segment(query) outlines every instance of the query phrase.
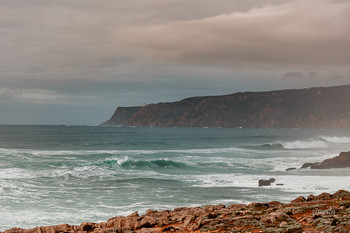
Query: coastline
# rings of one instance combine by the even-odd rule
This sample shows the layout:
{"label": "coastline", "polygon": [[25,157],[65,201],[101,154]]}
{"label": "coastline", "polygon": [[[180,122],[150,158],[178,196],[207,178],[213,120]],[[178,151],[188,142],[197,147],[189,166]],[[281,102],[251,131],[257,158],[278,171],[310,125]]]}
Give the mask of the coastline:
{"label": "coastline", "polygon": [[152,232],[234,232],[334,232],[350,232],[350,192],[344,190],[340,190],[333,194],[323,193],[317,196],[311,195],[307,197],[300,196],[289,203],[283,203],[275,201],[264,203],[238,204],[233,204],[228,206],[222,205],[210,205],[202,207],[182,207],[171,210],[156,211],[151,209],[141,216],[136,212],[126,217],[114,217],[109,219],[105,222],[97,223],[86,222],[82,223],[78,226],[65,224],[43,227],[37,227],[30,229],[13,228],[5,231],[2,233],[30,233],[89,232],[103,233],[122,232],[128,233],[137,232],[143,233]]}

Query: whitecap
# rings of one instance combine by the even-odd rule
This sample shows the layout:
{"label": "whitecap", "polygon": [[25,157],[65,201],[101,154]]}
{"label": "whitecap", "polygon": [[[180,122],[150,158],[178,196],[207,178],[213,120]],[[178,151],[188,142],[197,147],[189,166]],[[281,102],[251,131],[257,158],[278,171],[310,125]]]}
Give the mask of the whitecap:
{"label": "whitecap", "polygon": [[325,141],[335,143],[350,143],[350,137],[346,137],[344,136],[340,137],[334,136],[321,136],[319,137]]}
{"label": "whitecap", "polygon": [[295,140],[297,141],[285,142],[281,142],[282,146],[286,149],[310,149],[325,148],[327,147],[327,143],[323,141],[319,140],[305,140],[307,141]]}

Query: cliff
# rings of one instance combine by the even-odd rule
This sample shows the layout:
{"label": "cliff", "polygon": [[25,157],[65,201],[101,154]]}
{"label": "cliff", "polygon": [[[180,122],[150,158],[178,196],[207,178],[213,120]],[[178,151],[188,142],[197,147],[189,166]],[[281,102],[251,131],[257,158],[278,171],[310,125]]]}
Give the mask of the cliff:
{"label": "cliff", "polygon": [[194,97],[175,102],[152,104],[142,107],[118,108],[110,120],[103,124],[108,125],[143,126],[174,127],[221,127],[266,128],[350,128],[350,85],[328,87],[260,92],[248,92],[219,96]]}
{"label": "cliff", "polygon": [[128,125],[128,119],[140,109],[142,107],[118,107],[116,111],[115,111],[113,115],[109,120],[102,124],[103,125],[117,125],[119,126]]}

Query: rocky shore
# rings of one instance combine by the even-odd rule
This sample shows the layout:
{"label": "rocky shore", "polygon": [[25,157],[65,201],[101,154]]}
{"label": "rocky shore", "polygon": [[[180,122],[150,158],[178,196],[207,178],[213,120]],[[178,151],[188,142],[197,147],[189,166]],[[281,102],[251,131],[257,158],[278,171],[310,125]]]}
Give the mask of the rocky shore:
{"label": "rocky shore", "polygon": [[348,152],[341,152],[338,156],[328,159],[325,160],[321,162],[311,163],[306,163],[302,165],[301,169],[307,168],[316,169],[322,169],[341,168],[350,167],[350,151]]}
{"label": "rocky shore", "polygon": [[159,211],[150,209],[144,215],[140,215],[136,212],[126,217],[114,217],[107,220],[107,222],[96,223],[88,222],[81,223],[80,226],[75,226],[66,224],[28,229],[13,228],[5,231],[4,233],[43,233],[76,232],[85,233],[89,232],[104,233],[115,233],[119,232],[130,233],[138,232],[142,233],[153,232],[157,233],[166,232],[350,232],[350,192],[342,190],[340,190],[333,194],[323,193],[317,196],[311,195],[307,197],[300,196],[289,203],[282,203],[275,201],[266,203],[236,204],[227,206],[223,205],[213,205],[192,208],[184,207],[168,210]]}

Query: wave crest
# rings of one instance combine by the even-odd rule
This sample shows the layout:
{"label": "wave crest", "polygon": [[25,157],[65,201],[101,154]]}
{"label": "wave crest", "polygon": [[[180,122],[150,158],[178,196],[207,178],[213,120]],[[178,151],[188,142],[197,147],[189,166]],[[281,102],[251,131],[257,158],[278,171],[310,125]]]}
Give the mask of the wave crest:
{"label": "wave crest", "polygon": [[336,143],[350,143],[350,137],[344,137],[346,136],[341,137],[333,136],[321,136],[320,138],[325,141],[327,142]]}
{"label": "wave crest", "polygon": [[295,149],[309,149],[326,148],[328,143],[322,140],[307,140],[303,141],[301,140],[297,140],[295,141],[283,142],[279,142],[263,144],[249,147],[249,148],[253,149],[262,150],[279,150],[284,149],[288,150]]}
{"label": "wave crest", "polygon": [[132,160],[127,157],[123,158],[109,159],[99,162],[96,166],[116,166],[125,169],[159,169],[166,168],[175,169],[190,168],[191,166],[184,163],[166,159],[150,160],[151,161],[143,160]]}
{"label": "wave crest", "polygon": [[321,148],[325,148],[327,147],[327,143],[323,141],[319,140],[311,140],[303,141],[297,140],[295,141],[289,142],[285,142],[281,143],[284,148],[287,149],[308,149]]}

